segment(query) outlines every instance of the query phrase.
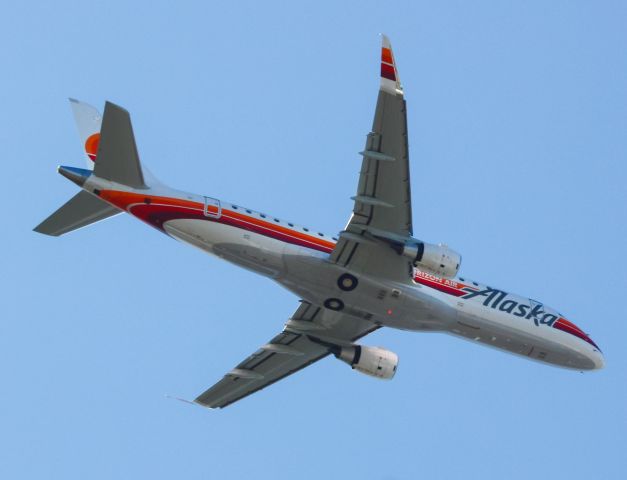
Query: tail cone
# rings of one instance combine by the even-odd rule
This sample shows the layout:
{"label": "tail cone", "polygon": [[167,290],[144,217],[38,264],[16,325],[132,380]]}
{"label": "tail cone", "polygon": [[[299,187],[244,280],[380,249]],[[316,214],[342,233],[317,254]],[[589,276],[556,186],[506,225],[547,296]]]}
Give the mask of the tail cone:
{"label": "tail cone", "polygon": [[58,168],[58,173],[69,179],[80,187],[82,187],[87,179],[92,173],[90,170],[72,167],[60,166]]}

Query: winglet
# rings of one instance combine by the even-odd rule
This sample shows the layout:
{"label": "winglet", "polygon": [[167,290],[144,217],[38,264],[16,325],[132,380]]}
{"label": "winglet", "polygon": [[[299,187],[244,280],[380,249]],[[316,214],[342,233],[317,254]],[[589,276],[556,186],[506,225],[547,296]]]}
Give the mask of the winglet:
{"label": "winglet", "polygon": [[381,71],[381,82],[380,89],[386,92],[394,95],[398,94],[403,95],[403,91],[394,59],[394,57],[390,41],[386,35],[382,34]]}

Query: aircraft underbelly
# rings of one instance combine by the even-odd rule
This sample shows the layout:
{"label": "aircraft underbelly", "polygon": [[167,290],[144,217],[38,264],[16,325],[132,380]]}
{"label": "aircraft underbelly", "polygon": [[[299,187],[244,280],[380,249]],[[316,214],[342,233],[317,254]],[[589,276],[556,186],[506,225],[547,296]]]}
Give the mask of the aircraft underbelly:
{"label": "aircraft underbelly", "polygon": [[171,236],[235,264],[274,279],[287,289],[304,299],[315,304],[322,305],[329,299],[340,299],[344,306],[344,313],[371,321],[376,324],[393,328],[416,331],[443,331],[465,339],[535,360],[571,368],[592,368],[588,357],[556,339],[541,334],[530,325],[510,325],[507,318],[466,305],[463,311],[436,295],[431,295],[409,283],[405,284],[359,275],[359,287],[352,291],[342,291],[336,280],[346,271],[328,261],[328,254],[290,244],[249,231],[212,221],[192,219],[169,220],[164,227]]}
{"label": "aircraft underbelly", "polygon": [[323,305],[328,299],[339,299],[344,305],[343,312],[381,325],[405,330],[422,331],[442,330],[446,328],[447,316],[453,318],[455,312],[451,307],[437,299],[418,293],[410,282],[401,283],[366,275],[353,273],[358,280],[358,288],[348,291],[341,288],[337,280],[344,274],[353,272],[330,262],[326,254],[295,246],[289,245],[284,249],[285,275],[276,281],[298,296],[314,304]]}
{"label": "aircraft underbelly", "polygon": [[273,278],[279,277],[284,273],[285,267],[282,253],[284,246],[283,242],[239,228],[212,221],[192,219],[169,220],[164,226],[167,233],[177,239],[190,244],[230,262],[242,267]]}
{"label": "aircraft underbelly", "polygon": [[565,342],[565,337],[560,333],[544,327],[533,326],[533,321],[526,324],[511,324],[512,320],[506,316],[489,313],[480,316],[478,312],[458,311],[454,324],[449,328],[448,333],[475,342],[534,360],[569,368],[582,369],[588,369],[593,367],[593,362],[586,355],[570,342]]}

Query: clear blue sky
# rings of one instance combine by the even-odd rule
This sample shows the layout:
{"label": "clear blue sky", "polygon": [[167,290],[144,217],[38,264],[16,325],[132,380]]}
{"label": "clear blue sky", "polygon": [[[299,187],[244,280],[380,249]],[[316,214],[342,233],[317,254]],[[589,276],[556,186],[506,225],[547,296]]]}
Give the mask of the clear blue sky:
{"label": "clear blue sky", "polygon": [[[627,469],[626,167],[627,147],[627,3],[619,1],[273,2],[5,2],[0,17],[0,148],[2,163],[4,222],[1,239],[0,402],[0,478],[124,479],[223,478],[289,479],[350,478],[384,479],[507,478],[620,479]],[[130,218],[117,218],[57,239],[34,234],[31,229],[77,191],[75,186],[55,173],[56,164],[84,165],[67,98],[72,96],[100,106],[110,99],[131,111],[141,158],[157,176],[176,187],[229,200],[330,232],[340,231],[349,216],[366,134],[370,128],[377,92],[380,31],[391,36],[408,102],[415,234],[424,240],[447,243],[463,254],[462,275],[547,302],[590,333],[606,354],[607,369],[589,375],[548,367],[442,335],[381,330],[364,341],[396,351],[402,360],[395,380],[385,383],[357,374],[330,358],[223,411],[210,411],[165,398],[167,394],[193,398],[279,330],[295,308],[297,299],[270,281],[186,247]]]}

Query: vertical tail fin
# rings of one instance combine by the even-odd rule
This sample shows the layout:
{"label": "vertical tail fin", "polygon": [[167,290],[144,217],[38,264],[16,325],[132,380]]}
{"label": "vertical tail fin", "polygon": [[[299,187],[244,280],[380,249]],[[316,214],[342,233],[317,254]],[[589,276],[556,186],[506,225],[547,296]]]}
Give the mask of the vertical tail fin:
{"label": "vertical tail fin", "polygon": [[[90,170],[67,167],[59,167],[59,173],[76,183],[82,187],[92,174],[92,166],[94,176],[139,189],[147,188],[137,151],[129,113],[117,105],[107,102],[102,118],[96,109],[87,104],[71,99],[72,107],[81,138],[85,143],[85,151],[90,163]],[[112,216],[121,211],[86,191],[81,191],[34,229],[37,232],[49,235],[58,236]]]}
{"label": "vertical tail fin", "polygon": [[87,160],[87,168],[94,171],[97,176],[120,183],[137,188],[146,188],[144,177],[138,155],[129,113],[124,109],[110,102],[106,102],[104,116],[94,107],[86,103],[70,98],[70,103],[81,140],[83,144]]}
{"label": "vertical tail fin", "polygon": [[110,102],[106,102],[104,114],[102,122],[101,133],[94,170],[94,174],[99,177],[139,189],[147,188],[144,178],[137,150],[129,113],[124,109]]}

